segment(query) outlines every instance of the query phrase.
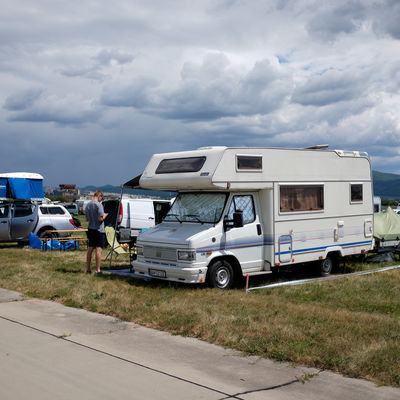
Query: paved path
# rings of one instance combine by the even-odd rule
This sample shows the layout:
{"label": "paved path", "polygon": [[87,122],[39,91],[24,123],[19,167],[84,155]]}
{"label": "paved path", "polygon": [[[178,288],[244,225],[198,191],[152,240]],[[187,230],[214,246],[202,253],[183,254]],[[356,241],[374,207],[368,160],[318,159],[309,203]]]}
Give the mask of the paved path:
{"label": "paved path", "polygon": [[240,353],[194,339],[175,336],[83,310],[66,307],[54,302],[25,298],[18,293],[0,289],[0,396],[2,400],[28,398],[32,400],[61,399],[192,399],[231,399],[254,400],[263,399],[280,400],[347,399],[378,400],[400,399],[400,390],[388,387],[378,387],[367,381],[346,378],[339,375],[308,368],[296,367],[255,357],[242,356]]}

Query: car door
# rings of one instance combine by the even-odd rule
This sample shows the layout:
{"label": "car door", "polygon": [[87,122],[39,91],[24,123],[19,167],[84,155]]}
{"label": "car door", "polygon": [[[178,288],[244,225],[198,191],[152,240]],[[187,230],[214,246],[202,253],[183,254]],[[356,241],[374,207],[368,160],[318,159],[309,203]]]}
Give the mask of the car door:
{"label": "car door", "polygon": [[32,231],[35,227],[38,217],[37,212],[37,206],[31,204],[27,204],[24,203],[20,204],[14,204],[13,206],[11,222],[11,240],[17,240],[27,238]]}
{"label": "car door", "polygon": [[225,233],[225,249],[233,253],[241,264],[243,272],[248,269],[258,269],[263,266],[264,260],[263,234],[261,221],[259,215],[257,203],[257,198],[252,194],[242,194],[238,195],[234,195],[231,199],[226,217],[228,221],[233,220],[233,213],[239,211],[243,213],[243,227],[228,228]]}
{"label": "car door", "polygon": [[10,209],[10,205],[8,204],[0,204],[0,241],[8,241],[10,238],[10,214],[9,216]]}

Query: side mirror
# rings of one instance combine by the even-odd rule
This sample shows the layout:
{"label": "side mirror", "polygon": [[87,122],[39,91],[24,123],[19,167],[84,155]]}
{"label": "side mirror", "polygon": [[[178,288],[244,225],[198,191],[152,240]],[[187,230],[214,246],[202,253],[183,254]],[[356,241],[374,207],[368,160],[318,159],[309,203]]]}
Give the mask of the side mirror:
{"label": "side mirror", "polygon": [[236,228],[242,227],[244,226],[243,217],[243,212],[239,210],[233,213],[233,227]]}

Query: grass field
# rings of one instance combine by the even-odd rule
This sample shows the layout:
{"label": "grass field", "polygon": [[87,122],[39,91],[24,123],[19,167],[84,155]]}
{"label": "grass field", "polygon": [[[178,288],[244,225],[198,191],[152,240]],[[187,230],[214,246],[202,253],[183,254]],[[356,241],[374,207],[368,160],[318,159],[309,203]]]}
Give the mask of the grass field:
{"label": "grass field", "polygon": [[[28,296],[53,300],[68,306],[87,309],[176,334],[195,337],[210,342],[240,350],[246,353],[338,372],[351,377],[365,378],[380,384],[400,386],[400,270],[300,286],[254,291],[246,294],[243,286],[226,292],[199,286],[188,286],[159,281],[146,282],[107,275],[100,277],[85,274],[85,254],[83,250],[65,252],[24,249],[11,245],[0,245],[0,287],[19,291]],[[254,286],[282,279],[304,278],[308,271],[301,271],[297,274],[287,273],[277,278],[272,277],[252,279],[250,283]],[[372,265],[347,264],[348,271],[382,266]],[[117,267],[129,263],[120,258]]]}

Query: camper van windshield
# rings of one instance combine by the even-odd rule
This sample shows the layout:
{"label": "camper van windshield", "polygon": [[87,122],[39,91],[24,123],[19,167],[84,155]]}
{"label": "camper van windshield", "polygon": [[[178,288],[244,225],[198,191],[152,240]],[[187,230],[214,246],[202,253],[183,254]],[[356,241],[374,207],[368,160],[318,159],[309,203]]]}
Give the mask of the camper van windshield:
{"label": "camper van windshield", "polygon": [[193,222],[202,223],[216,223],[220,220],[227,198],[227,193],[180,193],[177,197],[173,205],[163,221]]}

